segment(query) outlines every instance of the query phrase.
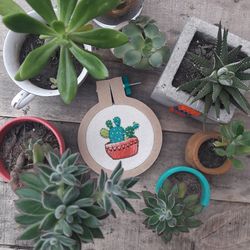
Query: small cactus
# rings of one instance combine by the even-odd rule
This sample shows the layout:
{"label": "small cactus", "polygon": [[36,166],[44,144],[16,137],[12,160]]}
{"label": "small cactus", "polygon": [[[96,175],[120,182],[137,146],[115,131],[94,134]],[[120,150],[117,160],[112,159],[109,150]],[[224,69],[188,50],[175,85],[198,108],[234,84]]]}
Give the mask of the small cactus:
{"label": "small cactus", "polygon": [[113,119],[113,123],[111,120],[106,121],[106,124],[107,128],[102,128],[100,132],[100,134],[103,138],[107,139],[108,138],[110,139],[110,143],[115,143],[125,141],[125,139],[127,139],[135,137],[135,130],[139,128],[139,124],[135,122],[134,122],[132,126],[130,126],[125,129],[121,126],[121,120],[118,116]]}
{"label": "small cactus", "polygon": [[131,138],[135,137],[135,130],[139,128],[139,124],[135,122],[134,121],[133,126],[129,126],[125,129],[125,133],[127,138]]}

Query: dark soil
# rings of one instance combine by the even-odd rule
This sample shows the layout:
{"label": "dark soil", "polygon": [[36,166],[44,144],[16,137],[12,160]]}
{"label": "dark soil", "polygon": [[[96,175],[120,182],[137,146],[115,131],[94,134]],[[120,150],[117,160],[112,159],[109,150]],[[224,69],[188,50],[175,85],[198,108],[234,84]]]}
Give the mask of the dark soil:
{"label": "dark soil", "polygon": [[[55,153],[59,153],[59,146],[57,141],[53,133],[44,126],[38,123],[27,122],[17,126],[8,132],[4,138],[2,143],[0,147],[0,159],[4,162],[7,169],[10,172],[15,168],[16,164],[20,159],[19,155],[20,156],[24,150],[25,145],[31,138],[35,141],[41,139],[43,143],[49,144],[54,149]],[[34,166],[26,166],[29,162],[23,162],[24,167],[31,168]]]}
{"label": "dark soil", "polygon": [[125,15],[121,16],[114,17],[107,15],[96,18],[96,20],[97,20],[105,24],[110,25],[117,25],[121,23],[132,19],[138,13],[141,8],[143,4],[144,0],[134,0],[134,4],[133,8],[130,9]]}
{"label": "dark soil", "polygon": [[202,191],[201,185],[200,183],[196,176],[193,176],[195,175],[188,173],[184,173],[184,172],[182,173],[177,173],[169,177],[169,179],[173,184],[177,184],[181,182],[184,182],[187,186],[187,195],[189,195],[198,194],[200,198]]}
{"label": "dark soil", "polygon": [[200,161],[205,167],[210,168],[217,168],[223,165],[227,158],[225,157],[218,156],[214,150],[215,148],[215,147],[213,143],[217,140],[213,139],[209,139],[211,140],[208,140],[202,144],[199,150],[198,155]]}
{"label": "dark soil", "polygon": [[[200,56],[202,56],[209,60],[213,60],[213,49],[214,51],[216,45],[216,41],[203,36],[202,33],[197,32],[192,40],[188,49],[188,52],[191,52]],[[173,81],[172,85],[177,88],[183,84],[187,82],[191,81],[195,79],[199,79],[203,77],[199,71],[198,71],[188,59],[188,55],[185,55],[184,59],[181,64],[177,72]],[[242,59],[247,56],[243,53],[241,53],[238,59],[240,60]],[[233,48],[229,48],[230,51]]]}
{"label": "dark soil", "polygon": [[[56,89],[56,88],[51,81],[51,78],[56,80],[59,63],[59,49],[58,49],[55,54],[56,55],[52,56],[47,65],[42,71],[40,74],[30,80],[32,83],[38,87],[51,90],[52,89]],[[21,48],[19,58],[20,66],[30,52],[35,49],[43,45],[45,41],[41,39],[40,40],[38,35],[36,35],[28,34]],[[83,67],[82,66],[75,58],[73,58],[73,62],[78,76],[81,72]]]}

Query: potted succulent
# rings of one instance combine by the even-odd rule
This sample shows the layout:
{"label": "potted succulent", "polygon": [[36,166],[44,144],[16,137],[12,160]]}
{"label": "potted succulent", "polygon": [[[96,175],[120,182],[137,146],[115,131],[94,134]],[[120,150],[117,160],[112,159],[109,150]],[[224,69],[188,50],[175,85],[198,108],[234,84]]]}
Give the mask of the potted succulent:
{"label": "potted succulent", "polygon": [[56,127],[45,120],[35,117],[21,117],[12,119],[0,127],[0,176],[7,182],[11,181],[11,176],[14,177],[14,186],[18,186],[19,175],[23,170],[32,169],[32,163],[41,162],[43,159],[43,153],[53,149],[54,152],[61,154],[64,152],[65,148],[64,140],[61,134]]}
{"label": "potted succulent", "polygon": [[86,181],[82,177],[89,169],[84,165],[77,164],[78,154],[71,154],[68,149],[60,158],[52,152],[48,154],[48,164],[41,164],[37,166],[39,174],[31,173],[24,173],[21,178],[26,187],[17,190],[16,193],[19,197],[15,204],[20,213],[15,218],[16,222],[26,228],[20,237],[21,240],[35,240],[34,249],[81,249],[81,243],[90,243],[96,238],[104,238],[101,228],[101,220],[111,214],[116,215],[113,206],[114,202],[122,212],[129,211],[135,213],[133,208],[127,199],[136,199],[141,198],[135,193],[129,189],[135,185],[138,180],[137,178],[132,178],[121,180],[124,171],[120,163],[110,177],[102,171],[97,182],[93,178]]}
{"label": "potted succulent", "polygon": [[[73,100],[77,92],[78,85],[84,78],[87,72],[96,79],[105,79],[108,75],[108,70],[102,62],[95,54],[91,52],[91,46],[102,48],[113,48],[122,45],[128,41],[126,35],[120,32],[109,29],[93,29],[93,27],[89,22],[95,17],[104,14],[119,4],[119,0],[95,0],[90,3],[82,0],[78,1],[66,1],[62,0],[58,1],[58,7],[55,11],[50,0],[42,1],[30,0],[26,0],[29,5],[33,8],[34,12],[28,14],[12,0],[4,1],[1,6],[0,13],[3,17],[2,22],[11,30],[7,36],[4,47],[4,63],[9,74],[16,84],[26,92],[19,96],[19,99],[24,98],[30,100],[34,95],[51,96],[60,94],[64,102],[68,104]],[[19,101],[15,101],[14,105],[18,106]],[[19,102],[28,102],[23,100]]]}
{"label": "potted succulent", "polygon": [[142,10],[144,0],[120,0],[120,4],[115,8],[110,11],[106,14],[102,16],[98,17],[94,20],[99,26],[104,27],[110,27],[114,28],[118,25],[129,20],[134,19],[138,16],[139,16]]}
{"label": "potted succulent", "polygon": [[200,132],[193,135],[189,140],[186,147],[185,156],[187,163],[197,168],[201,171],[207,174],[217,175],[227,173],[225,172],[229,171],[232,165],[237,169],[241,169],[244,167],[242,161],[238,157],[250,154],[250,132],[245,130],[243,122],[238,121],[233,121],[229,124],[225,125],[221,125],[220,132]]}
{"label": "potted succulent", "polygon": [[160,31],[156,24],[155,20],[154,20],[147,16],[140,16],[134,20],[130,21],[129,24],[122,28],[122,32],[128,36],[129,42],[121,46],[114,49],[113,52],[116,57],[123,60],[123,63],[126,65],[131,66],[137,69],[147,69],[158,68],[163,65],[167,63],[169,56],[169,50],[166,44],[166,38],[164,33]]}
{"label": "potted succulent", "polygon": [[222,31],[222,25],[214,26],[193,17],[185,28],[177,44],[170,60],[159,82],[152,95],[153,98],[170,107],[177,107],[181,105],[185,105],[192,110],[198,111],[199,115],[193,116],[199,120],[203,120],[202,114],[210,120],[223,123],[227,123],[232,119],[235,108],[238,108],[244,112],[249,113],[250,105],[244,96],[245,92],[249,90],[248,81],[250,76],[247,71],[250,67],[250,43],[230,33],[226,30]]}
{"label": "potted succulent", "polygon": [[118,117],[114,117],[113,122],[110,120],[106,121],[106,124],[107,128],[105,128],[101,129],[100,133],[103,138],[108,139],[111,141],[105,145],[105,149],[107,153],[111,158],[115,160],[127,158],[131,157],[137,154],[138,153],[139,145],[139,141],[137,137],[135,135],[135,131],[139,128],[139,124],[135,122],[134,122],[132,126],[127,126],[129,127],[123,128],[121,125],[121,119]]}
{"label": "potted succulent", "polygon": [[[210,187],[205,177],[199,171],[184,166],[180,166],[169,169],[159,179],[156,186],[156,194],[144,190],[143,195],[146,206],[142,211],[147,217],[144,223],[146,227],[156,232],[165,242],[169,242],[172,239],[173,235],[179,235],[179,233],[188,233],[190,229],[199,227],[202,223],[196,216],[202,212],[203,208],[209,205],[210,195]],[[199,185],[195,184],[196,181]]]}

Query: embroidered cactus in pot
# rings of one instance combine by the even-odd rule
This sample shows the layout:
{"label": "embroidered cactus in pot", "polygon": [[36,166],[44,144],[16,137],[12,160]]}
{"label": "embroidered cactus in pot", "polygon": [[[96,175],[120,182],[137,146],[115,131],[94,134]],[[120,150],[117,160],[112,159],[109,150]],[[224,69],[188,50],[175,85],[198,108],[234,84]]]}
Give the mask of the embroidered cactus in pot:
{"label": "embroidered cactus in pot", "polygon": [[121,126],[121,121],[120,117],[114,117],[112,122],[111,120],[106,121],[106,127],[108,128],[102,128],[100,132],[100,134],[103,138],[111,140],[105,146],[106,151],[109,156],[113,159],[122,159],[126,158],[131,157],[137,154],[139,145],[139,141],[137,137],[135,135],[135,131],[139,128],[139,124],[135,122],[133,122],[132,126],[129,126],[125,128]]}

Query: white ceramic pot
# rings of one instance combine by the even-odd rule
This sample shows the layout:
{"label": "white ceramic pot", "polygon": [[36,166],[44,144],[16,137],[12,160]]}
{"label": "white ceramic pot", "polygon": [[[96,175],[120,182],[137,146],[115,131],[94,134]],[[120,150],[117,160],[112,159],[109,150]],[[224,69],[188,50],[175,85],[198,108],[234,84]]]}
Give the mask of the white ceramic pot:
{"label": "white ceramic pot", "polygon": [[[19,109],[23,108],[25,106],[37,96],[42,96],[47,97],[60,95],[58,90],[49,90],[38,87],[33,84],[28,80],[22,81],[16,81],[14,78],[20,66],[19,59],[19,55],[21,47],[27,35],[27,34],[16,33],[11,31],[9,31],[5,39],[3,51],[3,55],[4,63],[6,69],[10,77],[22,90],[12,100],[11,104],[14,108]],[[80,85],[87,76],[87,71],[84,67],[82,71],[78,78],[78,85]],[[42,18],[34,11],[27,13],[31,16],[39,20],[44,22]],[[85,45],[85,49],[92,52],[92,47],[88,45]]]}

